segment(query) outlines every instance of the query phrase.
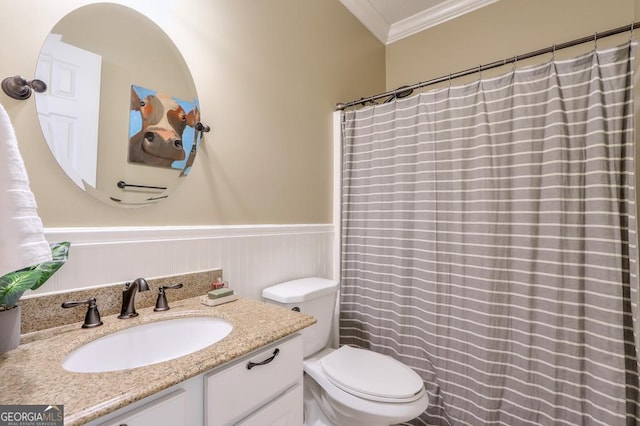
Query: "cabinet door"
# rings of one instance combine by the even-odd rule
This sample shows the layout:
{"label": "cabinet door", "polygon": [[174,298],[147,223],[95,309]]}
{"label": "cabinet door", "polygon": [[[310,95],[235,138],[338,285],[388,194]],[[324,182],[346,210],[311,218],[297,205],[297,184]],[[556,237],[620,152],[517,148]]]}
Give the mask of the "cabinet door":
{"label": "cabinet door", "polygon": [[[205,377],[205,425],[210,426],[230,425],[236,423],[276,398],[283,393],[293,385],[302,383],[303,367],[302,363],[303,355],[302,341],[299,335],[291,339],[272,345],[249,356],[240,361],[220,370],[215,370]],[[249,362],[264,364],[247,368]]]}
{"label": "cabinet door", "polygon": [[101,426],[192,426],[187,424],[185,420],[185,408],[186,394],[184,390],[180,389],[131,411],[123,415],[100,425]]}
{"label": "cabinet door", "polygon": [[299,426],[303,424],[303,389],[302,384],[297,384],[281,396],[245,419],[238,423],[238,426],[262,426],[266,425],[275,426]]}

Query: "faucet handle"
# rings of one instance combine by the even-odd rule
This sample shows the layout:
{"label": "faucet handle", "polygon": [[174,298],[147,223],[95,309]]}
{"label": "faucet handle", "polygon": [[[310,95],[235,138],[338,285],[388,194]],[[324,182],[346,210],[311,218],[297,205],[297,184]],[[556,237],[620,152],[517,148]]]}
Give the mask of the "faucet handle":
{"label": "faucet handle", "polygon": [[167,300],[165,292],[166,289],[178,289],[183,287],[182,283],[169,286],[160,286],[158,289],[158,296],[154,310],[155,311],[165,311],[170,309]]}
{"label": "faucet handle", "polygon": [[70,308],[85,304],[89,305],[85,317],[84,323],[81,328],[91,328],[103,325],[100,316],[97,306],[96,298],[90,298],[83,301],[71,301],[62,303],[61,308]]}

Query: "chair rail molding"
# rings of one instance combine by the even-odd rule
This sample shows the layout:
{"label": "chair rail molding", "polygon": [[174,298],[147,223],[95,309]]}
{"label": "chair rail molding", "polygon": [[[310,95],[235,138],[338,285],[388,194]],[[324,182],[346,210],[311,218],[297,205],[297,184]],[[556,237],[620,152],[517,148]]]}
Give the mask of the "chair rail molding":
{"label": "chair rail molding", "polygon": [[28,297],[108,285],[133,280],[138,277],[153,278],[218,268],[222,268],[224,278],[241,296],[260,300],[261,289],[280,281],[313,275],[331,278],[333,267],[334,228],[332,224],[299,224],[267,225],[129,227],[44,228],[46,237],[49,242],[71,241],[70,255],[66,264],[41,288],[24,296]]}

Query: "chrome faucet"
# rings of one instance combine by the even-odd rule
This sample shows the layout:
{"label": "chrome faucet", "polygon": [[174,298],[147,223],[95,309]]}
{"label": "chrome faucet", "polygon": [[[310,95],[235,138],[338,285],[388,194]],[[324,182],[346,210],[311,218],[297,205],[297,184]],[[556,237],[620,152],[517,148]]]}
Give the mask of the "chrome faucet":
{"label": "chrome faucet", "polygon": [[135,304],[134,306],[136,291],[147,291],[150,289],[147,281],[143,278],[138,278],[132,282],[127,282],[123,290],[123,295],[121,312],[118,318],[122,319],[131,318],[137,316],[138,314],[135,309]]}

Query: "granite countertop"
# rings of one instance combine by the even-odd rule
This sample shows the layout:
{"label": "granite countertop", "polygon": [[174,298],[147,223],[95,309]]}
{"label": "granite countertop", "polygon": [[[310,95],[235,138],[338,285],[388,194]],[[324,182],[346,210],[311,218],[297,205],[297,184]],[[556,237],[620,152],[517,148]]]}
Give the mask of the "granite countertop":
{"label": "granite countertop", "polygon": [[[275,305],[241,298],[236,301],[213,307],[204,306],[198,297],[172,302],[170,310],[163,312],[153,312],[153,307],[138,309],[139,316],[131,319],[121,320],[114,314],[102,318],[104,325],[96,328],[82,329],[78,323],[35,332],[23,337],[22,344],[16,349],[0,355],[0,373],[3,383],[0,393],[0,404],[64,405],[65,425],[80,425],[165,389],[287,336],[315,323],[315,319],[308,315],[291,311]],[[62,369],[62,362],[69,353],[86,343],[119,330],[146,323],[169,319],[196,316],[209,316],[225,319],[233,325],[233,331],[222,340],[206,348],[188,355],[165,362],[128,370],[98,373],[75,373]]]}

